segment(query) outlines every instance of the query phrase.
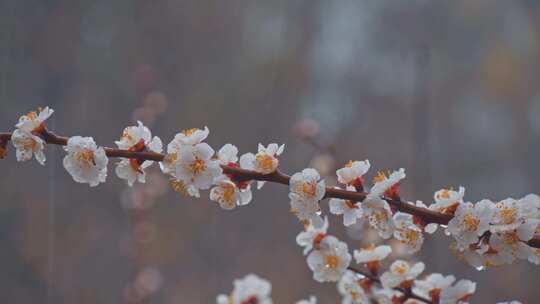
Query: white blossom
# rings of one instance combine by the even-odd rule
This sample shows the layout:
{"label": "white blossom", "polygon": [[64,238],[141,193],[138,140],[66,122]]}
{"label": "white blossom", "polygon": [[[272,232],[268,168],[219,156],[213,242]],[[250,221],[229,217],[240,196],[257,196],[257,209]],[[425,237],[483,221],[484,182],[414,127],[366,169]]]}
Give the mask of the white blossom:
{"label": "white blossom", "polygon": [[370,163],[368,159],[364,161],[350,161],[342,168],[337,170],[336,173],[339,182],[346,185],[357,186],[362,185],[363,179],[363,175],[365,175],[370,167]]}
{"label": "white blossom", "polygon": [[[125,128],[121,137],[120,140],[115,142],[119,149],[137,152],[147,151],[159,153],[162,151],[162,141],[156,136],[152,138],[151,131],[138,120],[138,125]],[[117,163],[115,171],[118,177],[126,180],[129,186],[133,186],[135,182],[145,183],[145,169],[152,165],[154,161],[140,161],[136,159],[126,158]]]}
{"label": "white blossom", "polygon": [[[436,223],[428,223],[423,229],[425,233],[432,234],[437,230],[439,225]],[[418,200],[415,202],[415,206],[423,208],[428,209],[428,208],[422,201]]]}
{"label": "white blossom", "polygon": [[290,191],[289,195],[291,207],[291,211],[302,221],[313,220],[317,226],[323,222],[318,212],[320,211],[319,201],[325,196],[325,184],[324,180],[319,181],[320,177],[319,173],[314,169],[309,168],[304,170],[301,172],[295,173],[290,179]]}
{"label": "white blossom", "polygon": [[395,226],[394,233],[394,238],[404,244],[406,249],[410,253],[414,253],[418,251],[421,247],[424,241],[424,237],[422,233],[422,229],[416,225],[413,221],[413,216],[410,214],[398,212],[393,217]]}
{"label": "white blossom", "polygon": [[475,291],[476,287],[476,283],[469,280],[460,280],[453,286],[443,289],[440,294],[440,304],[449,304],[462,303],[466,303]]}
{"label": "white blossom", "polygon": [[305,225],[305,230],[299,233],[296,238],[296,242],[299,246],[304,247],[303,254],[307,255],[314,247],[318,249],[321,241],[326,235],[328,227],[328,219],[329,218],[325,217],[324,222],[321,226],[317,226],[311,221],[309,221],[309,224]]}
{"label": "white blossom", "polygon": [[382,172],[379,172],[377,176],[373,180],[374,184],[370,190],[369,196],[374,197],[380,197],[387,194],[387,192],[398,185],[400,181],[406,177],[405,170],[402,168],[397,171],[392,172],[388,177]]}
{"label": "white blossom", "polygon": [[494,204],[489,200],[485,199],[473,205],[471,202],[464,203],[460,203],[455,211],[454,217],[449,221],[447,230],[456,240],[459,246],[463,248],[467,247],[472,244],[476,243],[481,235],[485,232],[489,230],[489,224],[494,212]]}
{"label": "white blossom", "polygon": [[175,162],[175,171],[174,176],[178,181],[182,182],[188,194],[192,196],[199,197],[200,195],[199,190],[204,190],[209,189],[211,185],[221,177],[222,171],[218,160],[212,159],[214,151],[207,143],[199,143],[193,146],[185,146],[178,152],[176,161]]}
{"label": "white blossom", "polygon": [[[338,215],[343,215],[343,225],[348,226],[355,224],[358,219],[362,218],[363,214],[363,211],[360,205],[360,203],[349,200],[335,198],[329,199],[329,207],[330,213]],[[353,187],[347,187],[347,190],[351,191],[355,191]]]}
{"label": "white blossom", "polygon": [[45,164],[46,159],[43,149],[44,151],[45,142],[39,137],[29,132],[24,131],[17,128],[12,134],[11,139],[12,143],[16,150],[16,155],[17,161],[28,161],[34,156],[41,165]]}
{"label": "white blossom", "polygon": [[13,131],[11,138],[12,143],[16,150],[16,155],[17,161],[28,161],[34,156],[41,165],[45,165],[46,158],[44,152],[45,141],[38,136],[44,127],[44,122],[55,112],[47,106],[43,109],[39,108],[38,111],[33,111],[21,116],[18,122],[15,126],[17,129]]}
{"label": "white blossom", "polygon": [[42,108],[38,108],[38,111],[32,111],[27,114],[20,117],[18,123],[16,124],[16,128],[27,133],[36,132],[40,128],[41,128],[43,123],[54,113],[54,110],[48,107]]}
{"label": "white blossom", "polygon": [[87,183],[92,187],[96,186],[100,183],[106,182],[108,159],[104,150],[102,147],[97,147],[92,137],[87,137],[75,136],[68,139],[67,144],[64,148],[67,153],[63,160],[63,166],[77,183]]}
{"label": "white blossom", "polygon": [[434,193],[434,197],[435,203],[430,205],[429,208],[431,210],[444,213],[452,213],[454,209],[458,204],[463,203],[463,199],[465,192],[465,187],[460,186],[458,192],[451,189],[442,189]]}
{"label": "white blossom", "polygon": [[209,133],[209,129],[205,126],[203,130],[196,128],[185,130],[175,135],[175,136],[172,142],[173,142],[177,145],[194,145],[198,144],[202,142],[208,137]]}
{"label": "white blossom", "polygon": [[244,304],[248,303],[267,304],[273,304],[270,296],[271,292],[271,283],[253,274],[250,274],[241,279],[236,279],[234,282],[234,288],[231,294],[227,295],[219,295],[216,300],[217,304]]}
{"label": "white blossom", "polygon": [[387,245],[383,245],[377,246],[372,245],[365,248],[361,248],[360,250],[354,250],[354,256],[356,263],[360,264],[365,263],[375,262],[379,262],[385,259],[392,251],[391,247]]}
{"label": "white blossom", "polygon": [[284,149],[284,145],[279,146],[276,143],[272,143],[265,147],[261,144],[258,145],[258,154],[248,153],[241,156],[240,161],[241,167],[245,169],[252,170],[265,174],[273,173],[277,169],[279,162],[277,156],[281,155]]}
{"label": "white blossom", "polygon": [[224,209],[229,210],[233,209],[237,206],[242,206],[247,204],[251,201],[252,197],[252,193],[249,186],[245,189],[239,189],[236,184],[227,179],[223,178],[217,182],[217,185],[211,189],[210,194],[210,199],[219,203],[220,206]]}
{"label": "white blossom", "polygon": [[320,242],[320,249],[311,251],[307,258],[308,267],[313,271],[313,278],[319,282],[334,282],[339,280],[349,265],[351,260],[351,256],[348,251],[348,247],[346,243],[340,241],[336,238],[332,236],[327,236]]}
{"label": "white blossom", "polygon": [[233,145],[228,143],[223,146],[217,153],[217,157],[220,163],[220,164],[224,165],[235,164],[238,160],[238,151],[237,147]]}
{"label": "white blossom", "polygon": [[342,297],[342,304],[362,304],[369,303],[369,299],[365,291],[359,283],[359,278],[357,274],[353,271],[347,270],[342,276],[339,280],[337,284],[337,288],[339,292]]}
{"label": "white blossom", "polygon": [[371,226],[376,229],[379,235],[383,238],[387,239],[391,237],[393,233],[394,227],[394,223],[391,210],[389,204],[384,200],[377,196],[373,197],[368,195],[361,204],[362,206],[364,216],[367,218]]}
{"label": "white blossom", "polygon": [[405,286],[409,285],[410,287],[410,282],[416,278],[425,269],[424,263],[420,262],[416,263],[411,267],[408,262],[401,260],[395,260],[391,265],[389,271],[384,272],[380,277],[381,283],[385,288],[394,288],[405,285]]}
{"label": "white blossom", "polygon": [[511,198],[506,199],[495,204],[495,212],[493,216],[492,224],[490,228],[491,232],[503,232],[515,230],[520,226],[524,224],[537,222],[539,213],[538,206],[540,202],[539,196],[530,194],[518,200]]}
{"label": "white blossom", "polygon": [[434,273],[429,275],[425,279],[419,280],[415,280],[414,283],[413,292],[419,295],[432,300],[436,304],[439,300],[441,291],[449,287],[454,283],[455,279],[453,275],[444,276],[438,273]]}
{"label": "white blossom", "polygon": [[392,289],[380,288],[375,288],[377,289],[373,289],[373,297],[377,304],[391,304],[400,303],[400,299],[401,299],[403,295],[400,291]]}
{"label": "white blossom", "polygon": [[[279,163],[277,156],[281,155],[284,150],[284,145],[279,146],[275,143],[271,143],[266,147],[259,143],[258,148],[258,154],[249,153],[243,154],[240,158],[240,167],[244,169],[251,170],[264,174],[268,174],[272,173],[277,170]],[[257,188],[259,189],[263,186],[265,182],[261,181],[257,181]]]}

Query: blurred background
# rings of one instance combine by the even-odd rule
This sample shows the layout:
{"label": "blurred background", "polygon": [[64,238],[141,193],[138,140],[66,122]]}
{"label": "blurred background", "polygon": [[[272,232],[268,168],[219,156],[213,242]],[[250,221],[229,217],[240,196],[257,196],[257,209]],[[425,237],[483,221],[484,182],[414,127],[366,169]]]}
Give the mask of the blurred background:
{"label": "blurred background", "polygon": [[[436,189],[465,185],[467,200],[515,198],[540,189],[540,92],[538,88],[540,59],[540,2],[471,0],[447,1],[336,1],[280,0],[276,1],[218,0],[0,0],[0,131],[11,131],[19,115],[48,104],[57,111],[47,125],[62,135],[92,135],[99,144],[112,145],[125,127],[140,119],[167,143],[181,129],[208,126],[211,131],[208,141],[216,150],[229,141],[237,145],[242,153],[256,150],[257,143],[286,143],[280,166],[289,174],[314,165],[333,184],[334,170],[349,160],[371,159],[373,171],[406,167],[408,176],[401,186],[404,199],[430,201]],[[231,212],[223,211],[205,195],[197,201],[174,193],[155,165],[149,173],[147,184],[129,188],[115,176],[110,164],[108,182],[94,189],[74,182],[61,166],[62,148],[50,146],[45,168],[35,162],[17,163],[12,148],[7,160],[0,161],[0,303],[213,303],[217,294],[230,292],[233,280],[252,272],[272,281],[274,303],[290,303],[313,293],[323,303],[339,303],[336,285],[315,283],[294,237],[302,228],[290,211],[286,187],[269,184],[255,193],[253,203]],[[449,239],[440,232],[428,237],[419,256],[403,256],[398,246],[394,257],[425,261],[427,270],[478,281],[474,304],[516,299],[528,304],[538,302],[540,290],[534,287],[540,273],[540,268],[523,261],[510,266],[480,272],[456,259],[448,250]],[[361,224],[345,231],[340,217],[331,216],[331,230],[353,248],[380,241]]]}

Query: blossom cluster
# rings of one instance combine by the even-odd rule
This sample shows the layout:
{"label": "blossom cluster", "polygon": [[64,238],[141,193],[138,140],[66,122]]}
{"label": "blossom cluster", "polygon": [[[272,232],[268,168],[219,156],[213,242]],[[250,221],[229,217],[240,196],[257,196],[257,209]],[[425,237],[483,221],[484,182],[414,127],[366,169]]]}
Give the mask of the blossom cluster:
{"label": "blossom cluster", "polygon": [[[277,181],[271,177],[282,176],[280,183],[289,185],[290,210],[305,227],[295,240],[301,246],[314,279],[319,282],[336,282],[343,304],[358,303],[414,303],[429,301],[433,303],[466,303],[475,290],[475,283],[467,280],[455,281],[455,276],[435,273],[420,279],[425,265],[420,262],[412,264],[402,260],[395,260],[384,273],[380,274],[382,262],[392,253],[391,247],[385,245],[354,250],[351,255],[348,244],[328,234],[329,220],[323,213],[320,202],[329,197],[329,213],[342,217],[343,226],[349,226],[358,223],[367,223],[384,239],[393,238],[401,243],[409,254],[419,251],[424,241],[424,233],[434,233],[440,224],[445,233],[455,239],[452,247],[458,256],[478,268],[508,264],[517,259],[524,259],[540,265],[540,249],[530,246],[528,242],[540,233],[540,197],[531,193],[519,199],[509,198],[498,202],[486,199],[473,203],[464,200],[465,188],[438,190],[434,195],[434,203],[428,206],[419,200],[414,203],[403,201],[400,196],[400,184],[406,176],[404,168],[392,172],[375,174],[370,185],[365,182],[365,176],[371,168],[370,160],[351,161],[335,172],[339,185],[329,189],[317,170],[308,168],[294,174],[289,178],[278,171],[279,157],[284,151],[284,146],[273,143],[266,146],[259,144],[256,153],[239,154],[238,148],[228,142],[216,152],[206,141],[209,134],[209,128],[185,130],[174,135],[163,154],[163,141],[141,122],[125,128],[116,144],[117,149],[98,146],[92,137],[73,136],[68,138],[53,137],[44,124],[54,111],[47,107],[20,117],[10,137],[18,161],[26,161],[34,158],[43,166],[46,160],[44,149],[48,142],[64,145],[65,155],[62,165],[75,181],[94,187],[107,180],[109,157],[122,157],[115,164],[115,175],[126,182],[128,186],[146,182],[146,170],[157,161],[162,172],[169,177],[172,189],[193,197],[201,197],[201,190],[209,190],[209,198],[227,211],[249,204],[252,199],[252,182],[258,190],[268,181]],[[217,296],[217,304],[273,303],[270,297],[271,283],[254,275],[249,275],[234,282],[234,289],[230,294]],[[436,215],[447,220],[429,220],[421,216],[427,213]],[[4,157],[6,141],[0,137],[0,157]],[[313,297],[297,302],[303,304],[315,304],[317,299]],[[366,271],[360,271],[351,266],[353,259]],[[403,212],[412,208],[421,212]]]}

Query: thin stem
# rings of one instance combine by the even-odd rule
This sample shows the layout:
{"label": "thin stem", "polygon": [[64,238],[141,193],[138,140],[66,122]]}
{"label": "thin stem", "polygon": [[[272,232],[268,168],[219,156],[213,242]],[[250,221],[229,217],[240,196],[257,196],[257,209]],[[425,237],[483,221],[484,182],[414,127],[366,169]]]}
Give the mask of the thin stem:
{"label": "thin stem", "polygon": [[[406,201],[399,199],[383,198],[397,210],[402,212],[411,214],[416,216],[426,223],[433,223],[445,225],[452,219],[452,215],[437,212],[429,209],[416,206]],[[253,171],[225,165],[222,165],[223,172],[232,176],[235,181],[245,181],[254,180],[271,182],[285,185],[289,185],[290,176],[278,170],[269,174],[264,174]],[[129,158],[136,159],[142,162],[147,160],[160,162],[164,160],[165,156],[164,154],[153,152],[137,152],[119,149],[103,147],[107,156],[113,158]],[[367,196],[367,192],[357,192],[327,187],[326,190],[325,198],[335,198],[349,200],[357,202],[362,202]],[[47,144],[66,145],[69,138],[57,135],[53,132],[44,129],[38,134]],[[0,148],[5,147],[8,141],[11,140],[11,133],[0,133]],[[536,236],[526,243],[531,247],[540,248],[540,235],[534,235]]]}

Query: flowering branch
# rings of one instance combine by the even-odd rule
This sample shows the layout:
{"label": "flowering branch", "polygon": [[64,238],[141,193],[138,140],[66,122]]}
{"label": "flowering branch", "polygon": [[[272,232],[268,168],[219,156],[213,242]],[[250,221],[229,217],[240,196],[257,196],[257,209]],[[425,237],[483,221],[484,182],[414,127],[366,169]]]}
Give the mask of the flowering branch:
{"label": "flowering branch", "polygon": [[[254,180],[271,182],[285,185],[289,185],[290,180],[290,176],[278,170],[268,174],[265,174],[254,171],[226,165],[221,165],[224,174],[232,175],[234,180],[241,182]],[[396,208],[396,210],[414,215],[420,218],[426,223],[433,223],[445,225],[452,219],[452,215],[433,211],[426,208],[418,207],[400,199],[384,198],[388,203]],[[135,159],[140,162],[147,161],[155,161],[160,162],[164,160],[165,154],[145,151],[139,152],[105,147],[104,149],[107,156],[113,158],[122,158]],[[366,192],[360,192],[344,190],[330,187],[326,187],[325,198],[336,198],[358,202],[362,202],[367,196]],[[46,143],[65,146],[69,138],[57,135],[43,127],[40,136]],[[0,146],[6,147],[7,142],[11,139],[12,133],[0,133]],[[529,245],[536,248],[540,248],[540,236],[536,235],[535,237],[528,241]]]}
{"label": "flowering branch", "polygon": [[[344,298],[344,303],[363,303],[368,300],[412,304],[421,301],[427,303],[465,303],[475,291],[475,283],[463,279],[454,284],[455,277],[432,274],[423,279],[417,279],[425,267],[422,261],[413,265],[401,260],[395,260],[387,271],[378,277],[378,264],[392,252],[389,246],[375,246],[353,251],[356,262],[365,266],[369,271],[365,272],[350,266],[352,258],[347,245],[335,237],[327,234],[328,218],[321,216],[320,201],[329,198],[329,213],[343,216],[343,225],[348,226],[365,219],[385,239],[392,237],[401,242],[410,254],[419,251],[424,241],[423,232],[433,233],[440,224],[455,241],[452,245],[458,255],[477,268],[507,264],[517,259],[525,259],[540,265],[540,196],[530,194],[520,199],[509,198],[498,202],[485,199],[473,204],[463,200],[465,188],[460,187],[458,191],[443,189],[434,193],[435,202],[428,207],[420,201],[410,202],[401,199],[399,191],[400,181],[405,178],[405,169],[399,169],[388,175],[380,172],[373,178],[373,186],[365,192],[364,177],[371,165],[369,161],[351,161],[336,171],[337,181],[346,188],[327,187],[316,170],[309,168],[290,176],[280,171],[278,156],[283,153],[284,145],[271,144],[266,147],[260,144],[257,153],[246,153],[238,157],[238,150],[233,144],[226,144],[216,153],[205,141],[209,133],[208,128],[187,130],[177,134],[167,146],[164,154],[162,141],[140,122],[136,125],[125,128],[116,148],[99,147],[92,137],[64,137],[47,130],[44,123],[54,110],[47,108],[20,117],[14,133],[0,133],[0,159],[6,156],[8,142],[13,142],[18,162],[34,158],[41,164],[45,164],[44,148],[46,144],[61,145],[67,153],[63,160],[63,166],[76,182],[97,186],[106,181],[109,158],[120,158],[115,167],[116,175],[132,186],[135,182],[144,183],[146,178],[145,169],[157,161],[164,174],[170,176],[172,189],[198,198],[201,190],[210,189],[210,199],[228,210],[250,203],[252,196],[251,185],[254,180],[260,189],[266,181],[289,186],[290,209],[304,225],[304,230],[297,235],[296,242],[302,246],[314,279],[320,282],[338,282],[338,289]],[[216,301],[220,304],[268,303],[263,299],[269,300],[270,284],[256,276],[250,275],[236,282],[232,295],[220,295]],[[314,297],[298,303],[315,303]],[[245,295],[242,288],[254,291]]]}

